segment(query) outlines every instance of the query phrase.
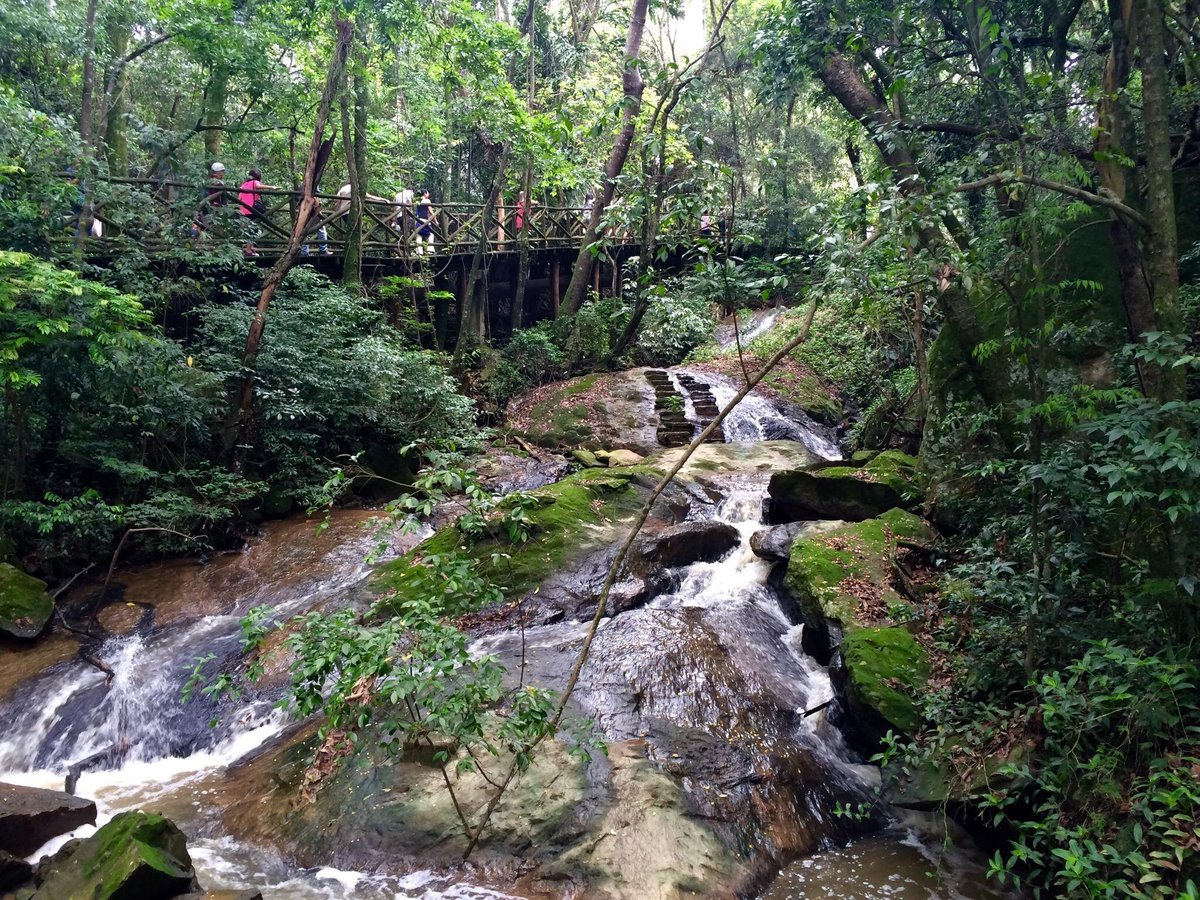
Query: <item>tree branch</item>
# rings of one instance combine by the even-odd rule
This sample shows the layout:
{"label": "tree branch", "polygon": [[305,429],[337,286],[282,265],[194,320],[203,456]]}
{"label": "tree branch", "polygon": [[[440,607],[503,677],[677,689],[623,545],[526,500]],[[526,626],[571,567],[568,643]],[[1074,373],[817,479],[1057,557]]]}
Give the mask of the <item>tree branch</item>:
{"label": "tree branch", "polygon": [[1150,221],[1139,212],[1115,198],[1092,192],[1067,184],[1029,175],[1000,173],[975,181],[957,185],[953,190],[962,193],[984,189],[995,185],[1019,183],[1039,187],[1069,196],[1094,206],[1104,207],[1118,213],[1144,229],[1150,229]]}

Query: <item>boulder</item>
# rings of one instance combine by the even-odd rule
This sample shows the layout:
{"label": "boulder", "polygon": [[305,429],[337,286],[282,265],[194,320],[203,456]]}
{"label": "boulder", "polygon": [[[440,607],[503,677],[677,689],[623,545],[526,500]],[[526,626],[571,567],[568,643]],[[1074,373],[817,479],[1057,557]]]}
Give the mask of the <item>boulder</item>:
{"label": "boulder", "polygon": [[32,875],[32,867],[23,859],[4,850],[0,849],[0,894],[29,880]]}
{"label": "boulder", "polygon": [[892,508],[916,508],[918,495],[914,485],[917,472],[915,459],[899,451],[881,452],[860,468],[853,466],[830,466],[817,469],[779,472],[772,476],[769,486],[768,516],[771,521],[782,523],[806,519],[840,519],[858,521],[874,517]]}
{"label": "boulder", "polygon": [[627,449],[616,449],[609,452],[607,459],[607,463],[609,467],[622,467],[635,466],[641,463],[645,458],[634,451]]}
{"label": "boulder", "polygon": [[797,539],[804,538],[845,527],[848,523],[841,520],[819,520],[794,522],[758,530],[751,536],[750,543],[751,550],[760,557],[771,560],[786,562],[790,556],[791,547]]}
{"label": "boulder", "polygon": [[0,783],[0,849],[18,857],[29,856],[50,839],[69,832],[82,825],[95,823],[97,810],[94,802],[62,792],[4,783]]}
{"label": "boulder", "polygon": [[721,558],[740,543],[740,534],[734,526],[718,521],[691,521],[668,527],[649,535],[639,538],[631,566],[637,572],[652,572],[657,569],[686,566],[696,562],[713,562]]}
{"label": "boulder", "polygon": [[916,516],[899,509],[893,509],[876,518],[851,524],[825,533],[799,539],[793,543],[783,587],[795,602],[805,626],[801,635],[804,649],[823,664],[828,664],[840,641],[842,633],[855,627],[888,619],[892,609],[907,603],[892,586],[891,577],[896,541],[900,539],[919,544],[930,544],[936,536],[932,529]]}
{"label": "boulder", "polygon": [[583,449],[570,450],[570,456],[579,464],[587,468],[598,468],[604,465],[598,458],[596,454],[591,451]]}
{"label": "boulder", "polygon": [[33,639],[42,632],[53,613],[53,601],[46,591],[46,583],[25,573],[8,563],[0,563],[0,633],[23,639]]}
{"label": "boulder", "polygon": [[847,728],[865,750],[874,751],[888,731],[910,736],[916,733],[923,721],[916,702],[926,689],[930,671],[927,654],[908,631],[899,627],[867,627],[849,630],[840,644],[840,663],[833,668],[833,682],[846,706]]}
{"label": "boulder", "polygon": [[163,900],[200,890],[186,846],[186,837],[171,821],[159,815],[136,811],[119,814],[87,839],[69,844],[39,867],[37,897],[43,900]]}

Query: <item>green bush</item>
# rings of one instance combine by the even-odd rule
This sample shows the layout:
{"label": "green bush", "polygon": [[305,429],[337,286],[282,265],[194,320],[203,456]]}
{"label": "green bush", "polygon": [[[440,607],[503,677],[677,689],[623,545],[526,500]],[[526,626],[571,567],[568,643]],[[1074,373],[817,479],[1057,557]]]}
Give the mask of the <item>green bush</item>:
{"label": "green bush", "polygon": [[[470,443],[478,439],[473,403],[459,393],[440,357],[431,352],[407,349],[364,300],[333,284],[311,269],[293,269],[272,305],[257,364],[256,411],[260,444],[250,454],[251,471],[260,472],[271,488],[292,499],[305,503],[328,477],[329,460],[340,454],[357,452],[370,442],[397,446]],[[240,380],[240,357],[254,309],[249,305],[209,305],[200,310],[203,349],[199,364],[217,373],[231,386]]]}
{"label": "green bush", "polygon": [[713,305],[701,296],[671,293],[665,293],[651,303],[637,336],[638,358],[642,364],[668,366],[680,363],[696,348],[713,338],[716,325]]}

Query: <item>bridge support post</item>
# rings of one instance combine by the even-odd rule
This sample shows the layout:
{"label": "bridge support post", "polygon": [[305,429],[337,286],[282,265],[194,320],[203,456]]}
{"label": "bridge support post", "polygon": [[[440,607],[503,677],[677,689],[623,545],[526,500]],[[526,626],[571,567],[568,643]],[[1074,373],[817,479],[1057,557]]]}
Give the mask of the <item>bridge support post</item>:
{"label": "bridge support post", "polygon": [[550,263],[550,275],[552,295],[553,313],[554,317],[558,317],[561,301],[561,260],[556,256]]}

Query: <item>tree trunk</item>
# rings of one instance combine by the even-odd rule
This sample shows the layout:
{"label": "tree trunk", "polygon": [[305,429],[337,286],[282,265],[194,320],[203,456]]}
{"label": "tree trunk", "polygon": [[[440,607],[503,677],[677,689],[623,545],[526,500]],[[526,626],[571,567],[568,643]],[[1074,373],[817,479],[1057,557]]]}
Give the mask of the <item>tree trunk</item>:
{"label": "tree trunk", "polygon": [[[95,74],[95,26],[97,11],[97,0],[88,0],[86,10],[85,43],[82,77],[82,88],[79,127],[80,140],[85,157],[89,156],[93,137]],[[80,173],[81,179],[85,173]]]}
{"label": "tree trunk", "polygon": [[214,67],[207,86],[203,118],[205,154],[209,161],[214,160],[221,152],[225,111],[228,93],[229,69],[224,63],[217,63]]}
{"label": "tree trunk", "polygon": [[623,79],[624,95],[622,125],[606,163],[604,184],[594,199],[589,220],[566,294],[566,302],[562,307],[563,312],[574,314],[581,308],[586,298],[588,281],[591,274],[594,260],[591,247],[602,235],[601,217],[612,201],[617,178],[623,169],[633,136],[644,88],[644,81],[637,61],[647,14],[647,0],[634,0],[624,57],[625,66]]}
{"label": "tree trunk", "polygon": [[[894,114],[867,86],[859,73],[846,57],[835,52],[826,59],[819,76],[824,85],[849,114],[867,128],[901,192],[910,197],[925,196],[926,188],[912,152],[899,128]],[[947,320],[955,329],[964,349],[964,359],[979,393],[987,404],[997,404],[1008,395],[1008,381],[1004,363],[996,353],[986,360],[979,360],[972,351],[984,341],[984,331],[969,295],[958,277],[949,277],[938,298]],[[936,258],[946,242],[942,232],[927,220],[917,225],[917,240]]]}
{"label": "tree trunk", "polygon": [[110,175],[124,178],[129,174],[126,112],[127,108],[126,94],[128,87],[127,67],[124,63],[131,35],[129,19],[125,13],[118,14],[114,11],[107,27],[109,43],[114,57],[113,65],[118,67],[113,80],[113,90],[108,98],[103,119],[105,152]]}
{"label": "tree trunk", "polygon": [[287,247],[267,275],[248,334],[242,362],[244,375],[237,402],[226,423],[222,437],[222,449],[226,459],[232,458],[253,407],[255,388],[255,368],[270,304],[280,285],[297,259],[305,236],[316,219],[317,203],[315,192],[329,150],[323,146],[325,128],[335,96],[341,83],[346,60],[353,38],[353,28],[350,22],[337,19],[337,40],[316,114],[305,170],[302,188],[303,194]]}
{"label": "tree trunk", "polygon": [[[1146,215],[1152,225],[1146,243],[1147,268],[1158,330],[1171,334],[1180,334],[1183,330],[1183,320],[1179,303],[1179,272],[1169,110],[1169,91],[1165,61],[1164,30],[1164,13],[1162,0],[1142,0],[1137,28],[1140,66],[1142,75],[1143,124],[1146,162]],[[1151,396],[1160,401],[1185,400],[1184,368],[1167,366],[1154,372]]]}
{"label": "tree trunk", "polygon": [[453,360],[454,369],[460,369],[466,351],[481,335],[480,323],[483,318],[477,287],[483,270],[483,261],[488,248],[488,225],[493,219],[502,187],[510,146],[506,141],[501,150],[494,179],[481,216],[480,239],[477,244],[472,260],[471,269],[466,281],[461,313],[459,319],[459,330]]}
{"label": "tree trunk", "polygon": [[367,164],[367,137],[369,105],[369,90],[364,73],[366,64],[365,53],[360,43],[355,59],[353,78],[354,107],[352,128],[347,93],[343,91],[340,104],[343,133],[343,143],[351,187],[351,200],[347,218],[347,232],[342,280],[343,285],[361,287],[366,197],[369,191]]}

